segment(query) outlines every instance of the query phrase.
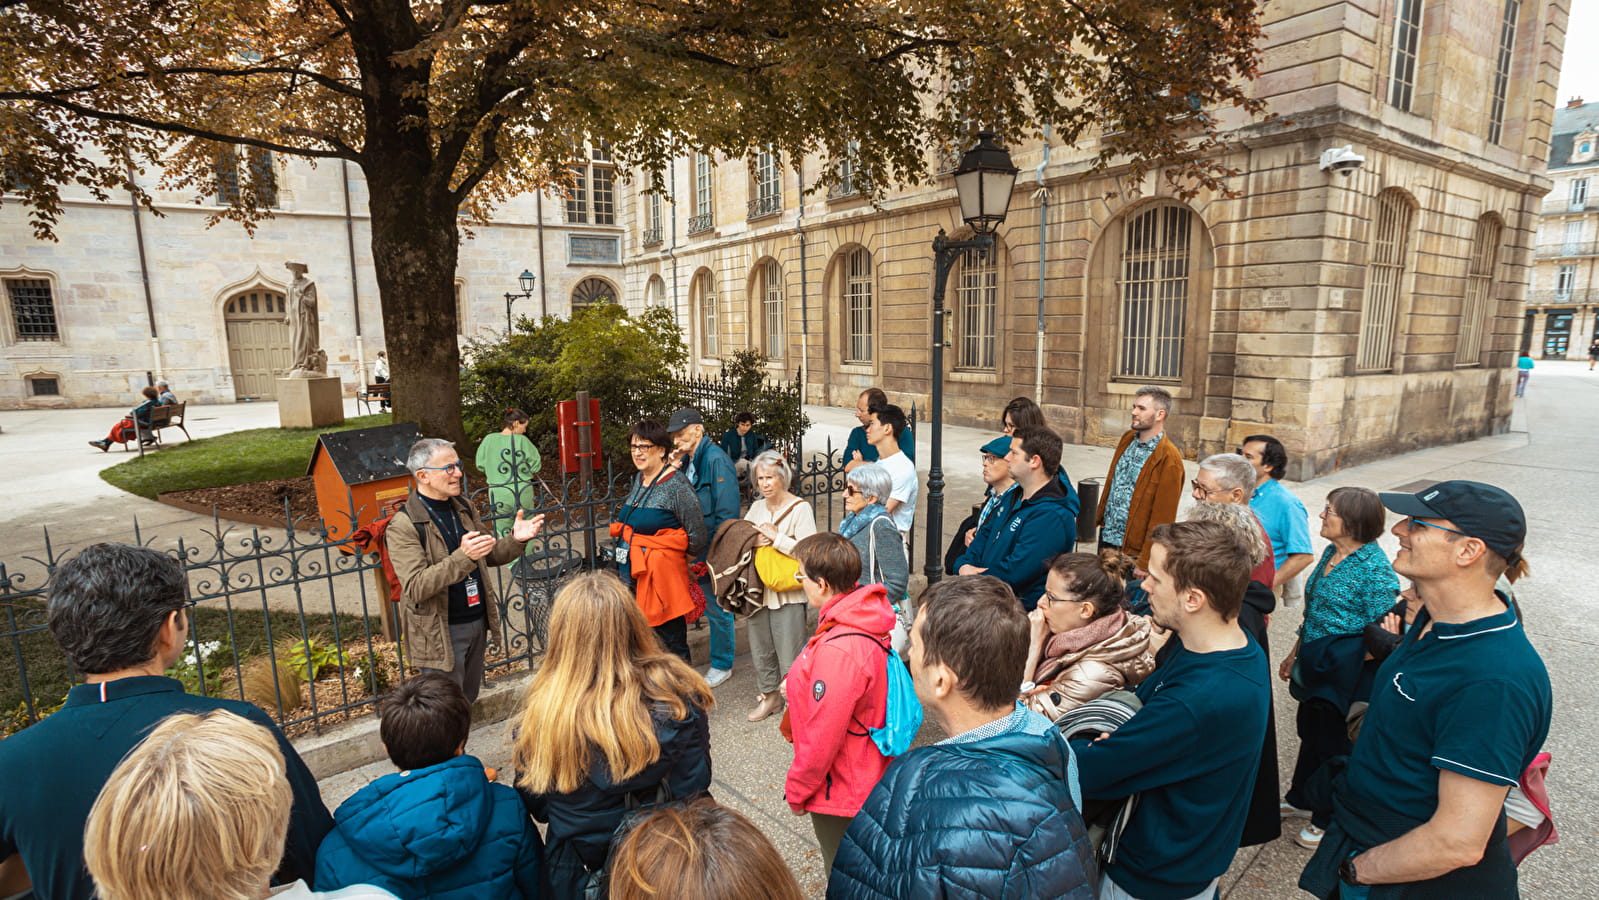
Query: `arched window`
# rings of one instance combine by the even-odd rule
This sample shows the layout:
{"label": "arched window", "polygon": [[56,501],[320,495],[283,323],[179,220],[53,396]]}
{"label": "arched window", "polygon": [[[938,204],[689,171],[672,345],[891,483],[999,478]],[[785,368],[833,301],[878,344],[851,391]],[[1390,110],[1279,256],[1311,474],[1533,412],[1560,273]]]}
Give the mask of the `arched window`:
{"label": "arched window", "polygon": [[1389,187],[1376,197],[1368,257],[1368,268],[1360,321],[1356,371],[1369,372],[1391,369],[1413,210],[1403,190]]}
{"label": "arched window", "polygon": [[666,296],[664,280],[658,275],[651,275],[646,283],[645,294],[645,309],[659,305],[669,305],[669,300]]}
{"label": "arched window", "polygon": [[842,268],[843,304],[846,322],[845,330],[844,363],[869,364],[874,360],[874,330],[872,264],[871,253],[864,248],[857,248],[849,253]]}
{"label": "arched window", "polygon": [[1190,282],[1196,217],[1185,206],[1159,205],[1127,218],[1123,226],[1123,239],[1120,263],[1120,313],[1119,358],[1116,371],[1120,377],[1155,380],[1176,380],[1181,379],[1188,306],[1192,293]]}
{"label": "arched window", "polygon": [[992,370],[996,368],[997,353],[998,283],[998,249],[996,245],[983,254],[973,250],[964,251],[959,262],[954,300],[955,323],[958,330],[955,364],[958,368]]}
{"label": "arched window", "polygon": [[1494,283],[1503,227],[1497,216],[1490,214],[1479,219],[1476,226],[1462,309],[1455,365],[1473,365],[1479,363],[1485,335],[1493,318]]}
{"label": "arched window", "polygon": [[700,272],[695,281],[695,294],[699,305],[700,321],[702,329],[701,340],[702,357],[715,359],[719,354],[719,320],[715,288],[712,274],[708,270]]}
{"label": "arched window", "polygon": [[603,279],[590,277],[583,279],[575,286],[571,299],[571,307],[573,312],[601,303],[612,303],[617,302],[617,292],[611,284]]}
{"label": "arched window", "polygon": [[768,259],[761,269],[761,306],[765,340],[765,353],[770,360],[782,360],[786,351],[783,303],[783,283],[781,269],[775,260]]}

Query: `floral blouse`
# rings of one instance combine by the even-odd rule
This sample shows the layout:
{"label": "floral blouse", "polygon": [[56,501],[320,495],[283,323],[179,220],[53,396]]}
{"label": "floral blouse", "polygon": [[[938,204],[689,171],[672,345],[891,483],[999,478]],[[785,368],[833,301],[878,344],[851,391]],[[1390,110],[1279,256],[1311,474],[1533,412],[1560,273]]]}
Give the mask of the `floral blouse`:
{"label": "floral blouse", "polygon": [[1336,548],[1329,544],[1306,582],[1306,612],[1300,635],[1303,644],[1329,635],[1362,633],[1365,625],[1392,608],[1399,589],[1398,579],[1385,553],[1375,541],[1359,548],[1330,570],[1327,565]]}

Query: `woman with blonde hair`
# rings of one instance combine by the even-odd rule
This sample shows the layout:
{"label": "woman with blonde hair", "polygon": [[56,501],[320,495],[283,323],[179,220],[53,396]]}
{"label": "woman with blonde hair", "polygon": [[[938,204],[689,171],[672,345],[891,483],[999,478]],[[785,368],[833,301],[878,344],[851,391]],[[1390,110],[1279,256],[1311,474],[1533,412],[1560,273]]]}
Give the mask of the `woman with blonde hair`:
{"label": "woman with blonde hair", "polygon": [[223,709],[201,714],[178,713],[165,718],[120,762],[103,787],[89,815],[85,830],[84,858],[100,900],[259,900],[263,898],[338,898],[344,900],[392,900],[393,894],[371,885],[355,885],[330,893],[314,893],[300,880],[273,892],[268,884],[282,857],[293,798],[281,750],[269,730]]}
{"label": "woman with blonde hair", "polygon": [[630,809],[671,800],[686,800],[707,792],[711,778],[707,711],[715,701],[703,678],[679,657],[666,651],[622,582],[607,572],[576,575],[554,598],[546,656],[527,693],[514,746],[515,783],[530,814],[548,824],[546,864],[555,897],[580,897],[592,873],[602,871],[616,829]]}
{"label": "woman with blonde hair", "polygon": [[[762,721],[786,706],[780,683],[809,639],[806,595],[796,581],[784,586],[766,583],[761,607],[747,618],[747,636],[756,672],[757,706],[746,716],[750,722]],[[792,560],[797,542],[817,532],[812,505],[789,492],[793,474],[786,459],[778,451],[765,451],[753,460],[751,472],[761,498],[751,504],[744,518],[759,530],[758,547],[769,547]]]}
{"label": "woman with blonde hair", "polygon": [[684,805],[673,804],[642,817],[616,849],[609,884],[609,900],[664,900],[668,898],[695,898],[699,900],[800,900],[805,897],[777,848],[748,818],[705,797]]}

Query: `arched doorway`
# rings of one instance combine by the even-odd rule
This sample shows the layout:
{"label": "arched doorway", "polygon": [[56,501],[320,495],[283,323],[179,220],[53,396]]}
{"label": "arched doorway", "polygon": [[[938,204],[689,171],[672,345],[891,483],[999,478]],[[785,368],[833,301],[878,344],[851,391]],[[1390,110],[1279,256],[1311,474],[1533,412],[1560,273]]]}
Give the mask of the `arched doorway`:
{"label": "arched doorway", "polygon": [[224,315],[230,365],[236,398],[275,399],[275,379],[286,373],[292,364],[289,327],[286,321],[286,304],[284,295],[275,291],[259,289],[238,293],[224,304]]}

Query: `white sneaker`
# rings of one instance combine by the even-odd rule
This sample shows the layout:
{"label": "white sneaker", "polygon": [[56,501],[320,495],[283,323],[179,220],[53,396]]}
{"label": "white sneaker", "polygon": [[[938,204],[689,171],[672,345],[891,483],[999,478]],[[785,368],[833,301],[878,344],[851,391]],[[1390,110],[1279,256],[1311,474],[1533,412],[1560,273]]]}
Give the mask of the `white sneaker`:
{"label": "white sneaker", "polygon": [[1317,849],[1325,834],[1325,830],[1307,823],[1300,832],[1293,839],[1295,843],[1304,848],[1312,850]]}
{"label": "white sneaker", "polygon": [[1285,801],[1280,801],[1279,806],[1279,813],[1282,818],[1308,818],[1312,815],[1311,811],[1296,807]]}
{"label": "white sneaker", "polygon": [[730,670],[726,670],[715,668],[709,668],[705,675],[705,679],[708,685],[713,688],[727,681],[731,674]]}

